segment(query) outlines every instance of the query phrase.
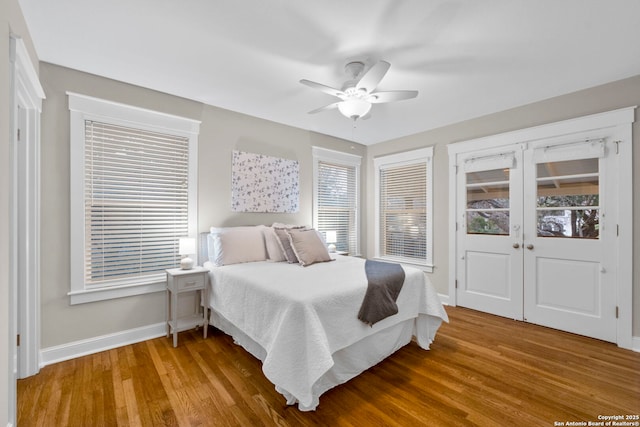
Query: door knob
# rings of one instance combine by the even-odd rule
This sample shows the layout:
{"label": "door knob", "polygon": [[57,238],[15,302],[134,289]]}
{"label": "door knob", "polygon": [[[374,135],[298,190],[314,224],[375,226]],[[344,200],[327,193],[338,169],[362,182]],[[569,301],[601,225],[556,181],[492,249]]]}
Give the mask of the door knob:
{"label": "door knob", "polygon": [[528,248],[526,249],[533,250],[534,246],[533,244],[529,244],[525,247]]}
{"label": "door knob", "polygon": [[518,249],[520,247],[519,243],[514,243],[513,246],[513,248]]}

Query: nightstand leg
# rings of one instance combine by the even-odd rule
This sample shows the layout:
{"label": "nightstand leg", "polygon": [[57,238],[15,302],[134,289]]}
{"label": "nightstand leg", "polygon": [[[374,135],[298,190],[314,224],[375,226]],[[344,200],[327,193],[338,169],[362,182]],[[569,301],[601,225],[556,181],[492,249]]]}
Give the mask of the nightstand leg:
{"label": "nightstand leg", "polygon": [[178,339],[178,321],[177,312],[178,300],[177,302],[178,296],[178,292],[172,292],[171,317],[174,325],[173,334],[173,347],[177,347]]}
{"label": "nightstand leg", "polygon": [[166,334],[166,338],[170,336],[170,326],[169,322],[170,318],[170,298],[171,294],[167,288],[166,292],[165,305],[166,325],[167,330]]}
{"label": "nightstand leg", "polygon": [[208,328],[208,310],[205,306],[204,309],[204,330],[203,335],[205,340],[207,338]]}
{"label": "nightstand leg", "polygon": [[209,313],[208,306],[209,300],[208,296],[209,292],[207,287],[207,283],[205,281],[205,289],[202,291],[203,295],[203,311],[204,323],[203,327],[204,331],[203,334],[205,340],[207,338]]}

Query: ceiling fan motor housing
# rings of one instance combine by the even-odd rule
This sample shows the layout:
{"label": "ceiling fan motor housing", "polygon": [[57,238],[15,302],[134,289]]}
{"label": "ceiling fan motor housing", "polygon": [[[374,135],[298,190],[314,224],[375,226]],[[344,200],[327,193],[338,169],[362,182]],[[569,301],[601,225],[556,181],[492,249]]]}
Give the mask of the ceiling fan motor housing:
{"label": "ceiling fan motor housing", "polygon": [[345,72],[350,75],[352,79],[356,80],[362,73],[364,69],[365,64],[363,62],[359,61],[352,61],[354,62],[350,62],[345,65]]}

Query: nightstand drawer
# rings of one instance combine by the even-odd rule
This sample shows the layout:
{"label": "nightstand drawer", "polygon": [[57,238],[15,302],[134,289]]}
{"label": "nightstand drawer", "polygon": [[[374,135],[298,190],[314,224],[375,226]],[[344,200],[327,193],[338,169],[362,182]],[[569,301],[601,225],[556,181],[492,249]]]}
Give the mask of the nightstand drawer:
{"label": "nightstand drawer", "polygon": [[176,287],[177,291],[184,291],[192,289],[196,290],[204,288],[204,282],[205,278],[203,274],[198,274],[196,275],[189,275],[181,277],[177,277],[174,279],[176,282]]}

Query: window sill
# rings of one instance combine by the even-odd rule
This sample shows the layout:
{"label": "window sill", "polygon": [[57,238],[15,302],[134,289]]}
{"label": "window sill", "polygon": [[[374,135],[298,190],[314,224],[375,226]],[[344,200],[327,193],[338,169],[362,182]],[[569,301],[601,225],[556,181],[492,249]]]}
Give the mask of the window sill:
{"label": "window sill", "polygon": [[375,257],[374,259],[379,261],[386,262],[390,262],[397,263],[402,265],[419,269],[427,273],[432,273],[434,269],[433,265],[413,263],[402,259],[395,258]]}
{"label": "window sill", "polygon": [[99,301],[152,293],[166,291],[166,280],[147,283],[123,285],[89,289],[69,292],[70,304],[73,305]]}

